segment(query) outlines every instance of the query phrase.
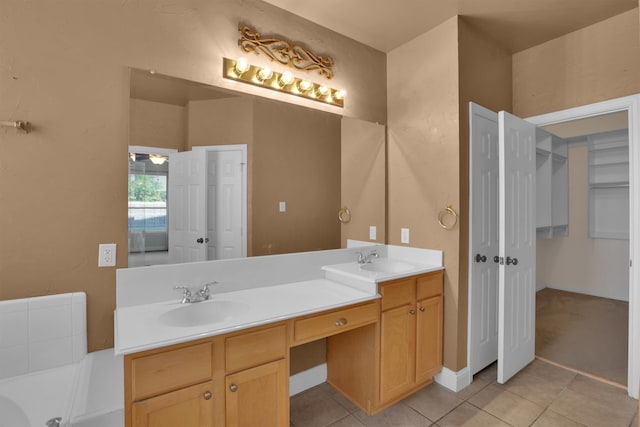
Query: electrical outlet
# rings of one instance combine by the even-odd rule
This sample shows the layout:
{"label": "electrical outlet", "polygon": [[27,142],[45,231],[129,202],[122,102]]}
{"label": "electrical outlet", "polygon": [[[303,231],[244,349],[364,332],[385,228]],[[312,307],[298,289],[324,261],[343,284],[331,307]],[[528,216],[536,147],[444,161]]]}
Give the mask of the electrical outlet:
{"label": "electrical outlet", "polygon": [[409,228],[401,228],[401,243],[405,244],[409,244],[410,243],[410,239],[409,237],[410,233],[409,232]]}
{"label": "electrical outlet", "polygon": [[376,235],[377,233],[376,226],[370,226],[369,229],[369,239],[372,240],[376,240]]}
{"label": "electrical outlet", "polygon": [[279,212],[286,212],[286,202],[282,201],[280,202],[279,203]]}
{"label": "electrical outlet", "polygon": [[108,267],[116,265],[116,244],[115,243],[111,244],[99,244],[99,250],[98,267]]}

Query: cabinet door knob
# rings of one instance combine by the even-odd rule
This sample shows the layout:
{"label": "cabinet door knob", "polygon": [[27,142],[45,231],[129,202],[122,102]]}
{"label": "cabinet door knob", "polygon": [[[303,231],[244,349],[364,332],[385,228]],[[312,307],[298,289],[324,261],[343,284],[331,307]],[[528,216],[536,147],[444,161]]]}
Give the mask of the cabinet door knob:
{"label": "cabinet door knob", "polygon": [[203,395],[204,399],[206,400],[210,400],[212,396],[212,393],[209,391],[205,391]]}
{"label": "cabinet door knob", "polygon": [[420,305],[419,309],[422,313],[423,312],[425,311],[425,307],[421,306]]}
{"label": "cabinet door knob", "polygon": [[416,311],[413,309],[412,308],[409,312],[409,314],[414,315],[415,315]]}
{"label": "cabinet door knob", "polygon": [[335,321],[335,326],[339,327],[347,324],[347,319],[345,318],[340,318]]}
{"label": "cabinet door knob", "polygon": [[230,385],[229,388],[231,392],[236,392],[238,390],[238,386],[234,383]]}

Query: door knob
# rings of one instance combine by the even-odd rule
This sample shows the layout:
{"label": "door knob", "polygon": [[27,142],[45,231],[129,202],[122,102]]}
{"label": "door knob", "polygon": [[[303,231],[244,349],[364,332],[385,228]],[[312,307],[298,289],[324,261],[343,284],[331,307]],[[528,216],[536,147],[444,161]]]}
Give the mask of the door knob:
{"label": "door knob", "polygon": [[230,391],[232,392],[236,392],[238,390],[238,386],[234,383],[232,383],[229,387]]}
{"label": "door knob", "polygon": [[506,257],[506,264],[508,265],[513,264],[514,266],[518,264],[518,262],[519,262],[517,258]]}
{"label": "door knob", "polygon": [[335,321],[335,326],[339,327],[347,324],[347,319],[345,318],[340,318]]}
{"label": "door knob", "polygon": [[212,396],[211,392],[209,391],[205,391],[203,395],[204,399],[206,400],[210,400]]}
{"label": "door knob", "polygon": [[476,254],[475,259],[475,260],[477,263],[482,262],[486,262],[487,258],[486,256],[478,254]]}
{"label": "door knob", "polygon": [[204,238],[198,238],[196,241],[196,242],[201,244],[204,243]]}
{"label": "door knob", "polygon": [[409,312],[409,314],[414,315],[415,315],[416,311],[413,309],[412,308]]}
{"label": "door knob", "polygon": [[499,256],[494,256],[494,257],[493,259],[494,263],[499,263]]}
{"label": "door knob", "polygon": [[420,305],[419,309],[422,313],[423,312],[425,311],[425,307],[421,306]]}

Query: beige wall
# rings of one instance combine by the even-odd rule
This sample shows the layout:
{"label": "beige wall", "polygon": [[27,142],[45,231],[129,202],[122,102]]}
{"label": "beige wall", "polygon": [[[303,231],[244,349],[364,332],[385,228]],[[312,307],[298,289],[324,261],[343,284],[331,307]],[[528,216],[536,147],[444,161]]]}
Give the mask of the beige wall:
{"label": "beige wall", "polygon": [[513,56],[513,113],[519,116],[526,117],[564,109],[633,94],[640,93],[640,50],[638,8],[518,53]]}
{"label": "beige wall", "polygon": [[130,108],[129,145],[155,147],[173,149],[181,151],[185,149],[187,129],[186,122],[186,111],[185,107],[156,102],[134,99],[130,99]]}
{"label": "beige wall", "polygon": [[[340,183],[341,177],[340,154],[340,116],[296,107],[288,104],[257,98],[254,102],[254,135],[252,160],[252,249],[249,255],[265,255],[340,248],[340,224],[337,217],[340,201]],[[286,204],[286,212],[279,212],[279,204],[283,200]]]}
{"label": "beige wall", "polygon": [[458,18],[452,18],[431,31],[388,53],[387,63],[388,109],[388,226],[387,235],[389,244],[400,245],[401,228],[410,228],[410,246],[444,250],[445,275],[444,310],[445,315],[444,364],[454,370],[457,365],[458,344],[459,242],[459,226],[448,232],[438,225],[438,213],[450,203],[456,211],[460,208],[459,120],[458,37]]}
{"label": "beige wall", "polygon": [[537,283],[549,287],[603,297],[627,301],[629,296],[629,240],[593,239],[589,238],[589,222],[588,145],[569,148],[569,181],[570,185],[569,198],[569,236],[559,236],[549,239],[537,239]]}
{"label": "beige wall", "polygon": [[[385,156],[386,148],[386,131],[383,125],[343,117],[341,125],[341,207],[347,207],[351,215],[350,221],[341,225],[341,247],[346,247],[348,239],[381,243],[386,243],[386,172]],[[376,239],[370,239],[369,227],[376,226]]]}
{"label": "beige wall", "polygon": [[[258,0],[178,0],[169,2],[104,0],[100,2],[5,0],[0,3],[0,58],[0,120],[27,120],[33,123],[34,131],[26,135],[4,127],[0,131],[0,300],[73,291],[86,291],[88,298],[88,342],[90,351],[113,347],[113,312],[115,301],[115,268],[97,268],[97,248],[100,243],[118,243],[117,266],[126,266],[127,222],[127,162],[129,99],[129,67],[155,70],[159,73],[229,88],[243,90],[372,121],[384,122],[386,118],[385,55]],[[345,88],[348,93],[344,110],[295,97],[290,97],[221,79],[222,57],[239,57],[237,26],[240,21],[253,25],[262,32],[281,34],[322,54],[331,54],[336,60],[334,86]],[[265,56],[250,56],[258,66],[269,62]],[[308,74],[310,79],[321,81],[319,75]]]}

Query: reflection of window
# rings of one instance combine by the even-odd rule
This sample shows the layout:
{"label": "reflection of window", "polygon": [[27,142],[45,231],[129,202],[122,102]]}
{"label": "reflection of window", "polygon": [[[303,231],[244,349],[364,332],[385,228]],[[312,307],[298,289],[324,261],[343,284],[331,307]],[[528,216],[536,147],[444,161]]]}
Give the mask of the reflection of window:
{"label": "reflection of window", "polygon": [[129,252],[168,251],[167,229],[167,193],[168,161],[161,164],[152,163],[153,161],[148,154],[129,154],[128,207]]}

